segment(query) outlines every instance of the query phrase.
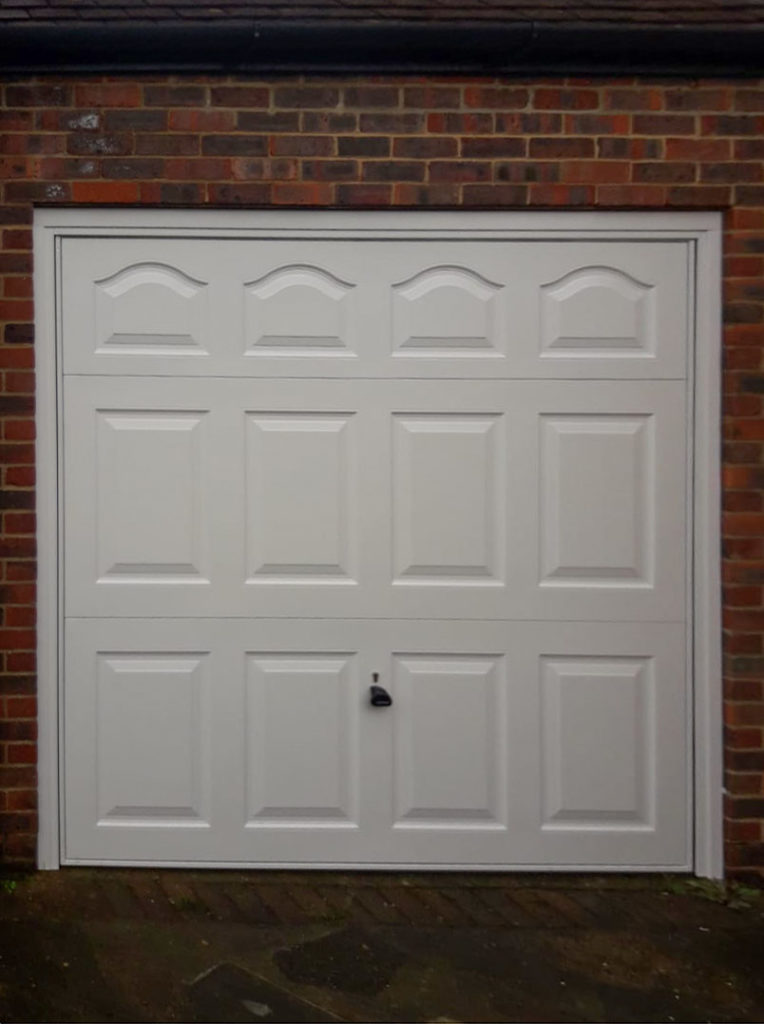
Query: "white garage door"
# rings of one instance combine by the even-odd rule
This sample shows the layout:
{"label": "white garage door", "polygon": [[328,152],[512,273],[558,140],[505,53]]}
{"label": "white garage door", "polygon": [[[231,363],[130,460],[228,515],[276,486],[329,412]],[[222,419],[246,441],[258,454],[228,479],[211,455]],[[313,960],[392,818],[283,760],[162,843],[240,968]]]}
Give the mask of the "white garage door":
{"label": "white garage door", "polygon": [[[689,862],[686,643],[688,249],[684,241],[551,238],[411,237],[173,238],[163,234],[63,239],[60,321],[64,365],[64,862],[556,866],[687,866]],[[372,684],[391,696],[389,707],[369,703]]]}

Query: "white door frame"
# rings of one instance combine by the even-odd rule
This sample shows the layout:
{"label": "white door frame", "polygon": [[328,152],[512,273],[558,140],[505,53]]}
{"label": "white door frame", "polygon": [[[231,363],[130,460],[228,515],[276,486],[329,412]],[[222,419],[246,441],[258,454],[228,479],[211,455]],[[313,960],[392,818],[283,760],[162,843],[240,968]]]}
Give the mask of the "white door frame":
{"label": "white door frame", "polygon": [[60,784],[60,730],[61,644],[63,608],[61,495],[63,484],[59,438],[61,434],[60,247],[63,236],[144,235],[186,237],[368,237],[489,238],[671,240],[688,242],[694,259],[694,280],[688,290],[691,343],[688,360],[691,429],[688,453],[689,591],[692,605],[688,633],[688,663],[693,681],[688,724],[693,763],[694,871],[702,877],[721,878],[724,872],[722,818],[723,774],[721,660],[720,481],[721,319],[721,214],[705,212],[390,212],[163,210],[84,208],[34,211],[37,464],[39,784],[38,866],[42,869],[58,869],[63,805]]}

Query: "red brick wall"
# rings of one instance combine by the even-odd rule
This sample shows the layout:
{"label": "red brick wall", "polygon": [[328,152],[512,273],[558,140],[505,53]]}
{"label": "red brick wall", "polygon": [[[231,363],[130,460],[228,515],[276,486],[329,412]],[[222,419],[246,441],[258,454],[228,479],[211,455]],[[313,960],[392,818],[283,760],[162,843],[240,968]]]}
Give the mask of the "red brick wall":
{"label": "red brick wall", "polygon": [[258,80],[152,77],[140,79],[59,78],[7,81],[0,108],[0,229],[2,233],[0,316],[2,524],[0,568],[0,859],[18,863],[33,859],[35,834],[34,451],[31,217],[33,204],[106,204],[359,207],[616,208],[725,208],[724,581],[727,865],[736,873],[764,871],[764,500],[764,372],[764,80],[686,82],[633,80],[516,81],[408,78]]}

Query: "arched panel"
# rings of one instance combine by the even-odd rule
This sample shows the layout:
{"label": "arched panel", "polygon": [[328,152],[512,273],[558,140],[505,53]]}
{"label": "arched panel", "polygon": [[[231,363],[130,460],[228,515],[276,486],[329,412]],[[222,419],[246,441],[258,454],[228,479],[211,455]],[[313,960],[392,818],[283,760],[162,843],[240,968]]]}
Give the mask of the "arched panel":
{"label": "arched panel", "polygon": [[349,298],[355,286],[315,266],[294,265],[280,268],[255,281],[246,283],[246,340],[247,354],[255,356],[276,354],[284,356],[315,355],[352,356],[348,335],[349,325]]}
{"label": "arched panel", "polygon": [[541,286],[541,338],[542,354],[554,356],[621,355],[652,356],[655,351],[655,315],[653,286],[645,284],[619,270],[602,266],[591,266],[578,269],[553,282]]}
{"label": "arched panel", "polygon": [[405,281],[393,285],[393,325],[395,354],[401,356],[445,355],[501,356],[497,334],[496,295],[503,287],[466,268],[457,266],[439,266],[430,268]]}
{"label": "arched panel", "polygon": [[95,282],[96,298],[96,325],[98,352],[118,352],[122,354],[207,354],[208,316],[207,284],[167,264],[145,262],[132,265],[107,278]]}

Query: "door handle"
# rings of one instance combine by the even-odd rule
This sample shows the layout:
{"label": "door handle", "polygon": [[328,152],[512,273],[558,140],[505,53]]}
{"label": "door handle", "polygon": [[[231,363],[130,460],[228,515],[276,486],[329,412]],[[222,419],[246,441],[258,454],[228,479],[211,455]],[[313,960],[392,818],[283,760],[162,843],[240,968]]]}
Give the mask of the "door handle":
{"label": "door handle", "polygon": [[388,691],[378,683],[379,674],[374,672],[372,676],[373,682],[370,688],[370,702],[372,706],[379,707],[387,707],[393,704],[392,698]]}

